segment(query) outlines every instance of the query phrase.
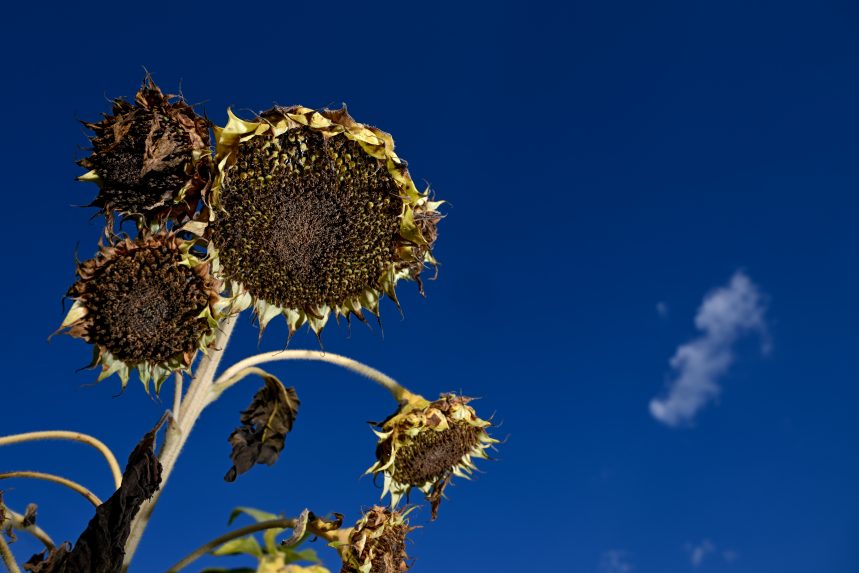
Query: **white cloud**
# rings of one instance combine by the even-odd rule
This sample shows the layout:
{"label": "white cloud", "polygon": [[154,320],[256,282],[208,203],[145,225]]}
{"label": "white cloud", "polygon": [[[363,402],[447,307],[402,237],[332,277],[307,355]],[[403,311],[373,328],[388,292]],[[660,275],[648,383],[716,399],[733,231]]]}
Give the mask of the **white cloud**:
{"label": "white cloud", "polygon": [[666,318],[669,313],[669,308],[666,302],[658,302],[656,306],[656,310],[658,315],[662,318]]}
{"label": "white cloud", "polygon": [[599,566],[600,573],[632,573],[635,567],[631,564],[625,551],[614,549],[603,553],[600,559]]}
{"label": "white cloud", "polygon": [[687,549],[690,555],[690,561],[693,567],[699,567],[707,557],[709,555],[715,551],[715,546],[709,539],[705,539],[696,545],[688,545]]}
{"label": "white cloud", "polygon": [[736,271],[727,286],[721,287],[706,295],[695,317],[695,326],[703,332],[701,336],[678,347],[669,364],[677,374],[669,385],[667,396],[651,400],[649,407],[653,417],[669,426],[676,426],[694,421],[695,414],[709,402],[717,398],[721,390],[717,380],[727,373],[734,359],[733,346],[740,337],[751,332],[758,332],[764,340],[764,352],[768,348],[764,315],[765,309],[762,294],[756,285],[741,271]]}

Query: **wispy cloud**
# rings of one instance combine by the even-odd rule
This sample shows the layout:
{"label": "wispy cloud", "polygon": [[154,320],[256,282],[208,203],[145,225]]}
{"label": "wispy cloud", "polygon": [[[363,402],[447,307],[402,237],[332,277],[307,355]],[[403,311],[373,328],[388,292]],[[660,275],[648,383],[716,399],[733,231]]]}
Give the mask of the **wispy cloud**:
{"label": "wispy cloud", "polygon": [[693,567],[699,567],[707,557],[715,551],[715,546],[709,539],[705,539],[697,544],[687,546],[690,556],[690,561]]}
{"label": "wispy cloud", "polygon": [[725,563],[731,564],[737,560],[739,556],[733,549],[723,549],[719,555],[716,555],[717,550],[716,544],[709,539],[705,539],[700,542],[695,544],[689,543],[686,544],[686,550],[689,555],[690,562],[693,567],[697,568],[707,559],[711,556],[711,555],[721,556]]}
{"label": "wispy cloud", "polygon": [[632,573],[635,569],[629,560],[626,552],[622,550],[613,549],[602,553],[599,564],[599,573]]}
{"label": "wispy cloud", "polygon": [[699,410],[719,395],[721,388],[717,381],[726,374],[734,360],[733,346],[744,334],[757,331],[763,337],[765,351],[767,347],[763,296],[758,287],[742,272],[738,271],[733,276],[727,286],[721,287],[705,296],[695,318],[695,326],[703,332],[701,336],[678,347],[670,362],[671,367],[676,373],[669,385],[667,396],[651,400],[649,406],[652,416],[666,425],[677,426],[693,421]]}

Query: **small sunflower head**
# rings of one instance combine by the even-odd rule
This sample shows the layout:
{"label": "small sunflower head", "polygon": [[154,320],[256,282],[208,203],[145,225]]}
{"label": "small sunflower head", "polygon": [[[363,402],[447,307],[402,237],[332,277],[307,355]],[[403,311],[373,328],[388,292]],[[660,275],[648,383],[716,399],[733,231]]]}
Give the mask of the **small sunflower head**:
{"label": "small sunflower head", "polygon": [[390,134],[354,121],[344,109],[317,111],[298,106],[270,110],[262,114],[257,122],[242,121],[230,113],[226,127],[215,128],[217,176],[212,194],[212,245],[239,310],[254,305],[262,328],[279,313],[285,316],[291,334],[306,322],[318,336],[329,316],[364,319],[363,308],[378,316],[380,298],[383,293],[396,302],[395,285],[399,279],[409,278],[419,282],[425,264],[436,265],[431,250],[437,236],[438,202],[417,190],[404,162],[397,157]]}
{"label": "small sunflower head", "polygon": [[97,123],[83,123],[95,133],[91,138],[92,152],[90,156],[79,161],[79,165],[90,170],[78,180],[96,182],[101,189],[91,205],[99,208],[110,222],[115,211],[124,217],[135,217],[146,223],[161,223],[168,219],[182,220],[193,215],[200,199],[206,195],[211,184],[209,121],[197,115],[189,105],[180,98],[163,94],[147,75],[132,104],[121,99],[114,100],[112,114],[107,114]]}
{"label": "small sunflower head", "polygon": [[217,327],[220,283],[210,274],[210,265],[192,252],[193,244],[167,232],[142,235],[136,239],[116,239],[101,248],[94,258],[78,264],[77,273],[78,279],[66,295],[75,301],[59,330],[94,344],[93,366],[102,365],[99,381],[117,372],[125,388],[131,370],[136,368],[147,391],[151,379],[157,390],[172,371],[188,369],[197,350],[206,350],[214,341]]}
{"label": "small sunflower head", "polygon": [[343,563],[340,573],[401,573],[410,570],[409,559],[405,549],[407,534],[413,529],[408,524],[406,517],[407,513],[376,506],[364,514],[349,533],[347,543],[340,548]]}
{"label": "small sunflower head", "polygon": [[418,397],[412,398],[392,416],[378,426],[379,430],[375,432],[379,438],[376,450],[376,462],[366,473],[382,474],[384,481],[383,496],[390,491],[393,508],[414,487],[423,492],[432,505],[432,518],[436,518],[439,505],[445,488],[453,475],[468,478],[475,468],[472,458],[488,458],[485,450],[498,442],[485,431],[492,423],[478,417],[469,403],[472,399],[452,394],[445,394],[432,403]]}

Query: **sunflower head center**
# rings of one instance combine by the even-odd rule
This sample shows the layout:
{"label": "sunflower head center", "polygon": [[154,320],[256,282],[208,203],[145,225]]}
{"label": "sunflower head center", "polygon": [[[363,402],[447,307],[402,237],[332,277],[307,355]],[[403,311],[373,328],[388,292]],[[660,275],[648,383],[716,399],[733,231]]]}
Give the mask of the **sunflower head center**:
{"label": "sunflower head center", "polygon": [[188,267],[179,265],[179,255],[164,249],[145,248],[136,250],[109,263],[93,278],[85,295],[85,302],[94,321],[89,333],[93,342],[102,345],[118,359],[133,362],[163,362],[179,354],[195,350],[200,337],[207,328],[206,321],[197,317],[207,306],[208,298],[201,280]]}
{"label": "sunflower head center", "polygon": [[479,444],[482,430],[464,423],[454,423],[447,429],[438,431],[426,429],[411,439],[410,443],[397,450],[393,473],[394,479],[399,483],[417,486],[443,478],[470,452]]}
{"label": "sunflower head center", "polygon": [[238,145],[235,163],[221,189],[221,210],[214,223],[214,241],[227,274],[258,298],[285,308],[307,308],[322,305],[337,306],[357,297],[367,289],[378,287],[379,278],[394,260],[402,205],[395,182],[382,162],[366,154],[359,145],[340,134],[328,138],[307,128],[295,128],[275,137],[257,136]]}

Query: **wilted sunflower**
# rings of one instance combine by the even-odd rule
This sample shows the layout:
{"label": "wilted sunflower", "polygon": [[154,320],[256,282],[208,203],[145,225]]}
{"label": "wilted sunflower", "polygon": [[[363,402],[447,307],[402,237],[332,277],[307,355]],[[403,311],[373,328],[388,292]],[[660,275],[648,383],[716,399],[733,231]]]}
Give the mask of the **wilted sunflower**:
{"label": "wilted sunflower", "polygon": [[436,264],[431,252],[440,215],[436,210],[442,201],[430,201],[427,192],[418,192],[404,162],[397,157],[390,134],[355,122],[344,109],[317,111],[299,106],[273,109],[262,114],[257,122],[242,121],[230,112],[227,126],[215,129],[217,144],[215,159],[218,170],[212,196],[212,244],[235,299],[236,311],[254,305],[262,328],[279,313],[285,315],[291,336],[306,321],[318,336],[330,314],[364,320],[363,307],[378,317],[380,295],[387,294],[396,304],[395,283],[403,277],[419,281],[425,264]]}
{"label": "wilted sunflower", "polygon": [[99,208],[111,222],[114,210],[124,216],[141,218],[147,223],[161,223],[168,219],[181,220],[194,214],[201,196],[206,194],[211,183],[209,121],[199,116],[180,98],[163,94],[148,75],[136,95],[134,104],[118,99],[114,99],[112,115],[105,114],[104,119],[97,123],[83,123],[95,133],[91,138],[92,154],[77,163],[90,171],[78,179],[99,184],[100,192],[91,205]]}
{"label": "wilted sunflower", "polygon": [[135,239],[115,239],[111,244],[101,247],[95,258],[78,264],[77,271],[78,279],[66,295],[75,301],[59,330],[94,344],[92,367],[101,364],[102,370],[99,381],[114,373],[118,374],[125,388],[131,370],[136,368],[147,390],[151,379],[157,390],[172,371],[189,368],[197,350],[208,348],[214,341],[217,325],[220,283],[210,274],[210,264],[199,258],[191,251],[193,244],[167,232],[145,234]]}
{"label": "wilted sunflower", "polygon": [[392,507],[396,507],[400,500],[414,487],[425,493],[432,506],[432,518],[435,519],[444,490],[452,476],[468,477],[475,468],[472,458],[488,458],[485,450],[498,442],[485,432],[492,422],[480,419],[468,404],[472,399],[447,393],[435,401],[431,403],[420,397],[413,397],[393,415],[385,421],[377,425],[381,430],[373,432],[380,438],[376,450],[377,462],[366,472],[376,475],[382,473],[384,478],[383,497],[390,491]]}
{"label": "wilted sunflower", "polygon": [[405,517],[409,510],[403,513],[377,506],[366,512],[349,533],[348,543],[340,548],[343,563],[340,573],[401,573],[409,570],[408,556],[405,547],[407,534],[412,530]]}

